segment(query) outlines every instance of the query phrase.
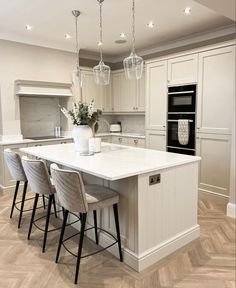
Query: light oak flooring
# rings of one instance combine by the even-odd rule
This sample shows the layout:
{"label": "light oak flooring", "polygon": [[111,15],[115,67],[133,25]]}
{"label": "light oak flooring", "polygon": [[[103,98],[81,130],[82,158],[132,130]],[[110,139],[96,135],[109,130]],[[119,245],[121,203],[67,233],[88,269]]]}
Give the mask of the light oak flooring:
{"label": "light oak flooring", "polygon": [[[158,263],[149,268],[141,273],[137,273],[126,265],[121,263],[107,251],[82,260],[80,275],[80,281],[77,286],[82,288],[100,288],[104,287],[115,288],[168,288],[172,287],[185,288],[235,288],[235,220],[225,217],[226,203],[223,199],[219,201],[201,198],[199,202],[199,222],[201,229],[201,237]],[[45,254],[41,254],[42,240],[42,232],[34,228],[32,232],[32,240],[27,241],[27,235],[30,212],[24,215],[22,228],[17,230],[18,211],[14,214],[13,219],[9,220],[10,206],[12,198],[11,194],[0,195],[0,288],[58,288],[77,287],[73,284],[75,265],[75,259],[62,249],[59,265],[54,263],[56,246],[58,239],[58,231],[50,233],[48,240],[47,250]],[[85,249],[89,250],[92,244],[88,242]]]}

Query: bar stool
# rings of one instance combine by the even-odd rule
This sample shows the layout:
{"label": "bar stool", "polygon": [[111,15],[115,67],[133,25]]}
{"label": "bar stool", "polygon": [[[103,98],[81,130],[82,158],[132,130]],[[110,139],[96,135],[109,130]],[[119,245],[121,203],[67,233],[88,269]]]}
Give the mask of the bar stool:
{"label": "bar stool", "polygon": [[120,232],[119,225],[118,208],[117,204],[119,200],[119,196],[117,192],[106,187],[95,185],[84,185],[82,178],[79,172],[59,169],[56,164],[51,164],[51,173],[57,193],[58,198],[60,203],[65,210],[63,224],[61,231],[56,258],[56,264],[58,261],[63,242],[70,238],[63,240],[68,214],[70,212],[79,212],[81,216],[81,224],[80,237],[78,251],[78,255],[71,253],[73,255],[77,257],[75,279],[74,283],[77,284],[79,272],[80,262],[81,258],[87,257],[106,249],[106,247],[94,253],[82,256],[82,251],[84,235],[84,232],[90,229],[85,229],[86,224],[87,214],[89,211],[93,211],[95,235],[96,242],[98,245],[97,224],[97,219],[96,210],[108,207],[113,206],[116,229],[117,239],[110,233],[100,228],[98,228],[109,234],[116,240],[113,244],[108,246],[107,248],[117,243],[118,243],[120,261],[123,261],[121,246]]}
{"label": "bar stool", "polygon": [[[11,208],[10,218],[12,218],[14,209],[16,207],[20,212],[18,223],[18,227],[19,229],[21,225],[22,215],[24,211],[24,207],[28,182],[21,162],[21,158],[20,155],[14,152],[10,149],[5,149],[4,152],[4,157],[11,176],[16,182],[12,205]],[[24,185],[20,209],[19,210],[16,206],[16,201],[18,193],[20,182],[24,182]]]}
{"label": "bar stool", "polygon": [[[46,245],[48,231],[49,221],[50,220],[52,201],[54,205],[54,213],[57,218],[55,200],[54,194],[56,193],[55,187],[52,184],[47,168],[45,164],[42,160],[35,160],[30,159],[23,155],[22,160],[22,164],[26,175],[32,190],[35,194],[34,206],[33,207],[31,219],[28,234],[28,241],[30,237],[33,224],[42,231],[35,223],[34,219],[38,201],[39,195],[43,195],[48,196],[48,204],[44,234],[44,238],[42,251],[44,254]],[[52,230],[50,231],[58,230],[58,228]]]}

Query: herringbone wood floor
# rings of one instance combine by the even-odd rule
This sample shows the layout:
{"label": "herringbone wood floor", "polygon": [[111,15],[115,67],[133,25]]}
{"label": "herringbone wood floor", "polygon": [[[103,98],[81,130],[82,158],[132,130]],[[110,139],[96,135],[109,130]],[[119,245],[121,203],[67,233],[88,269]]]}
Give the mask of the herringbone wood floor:
{"label": "herringbone wood floor", "polygon": [[[99,287],[120,288],[168,288],[172,287],[185,288],[235,288],[235,222],[225,216],[226,204],[224,200],[218,201],[206,199],[200,199],[199,204],[199,223],[201,227],[201,237],[158,263],[149,268],[141,273],[137,273],[127,266],[121,263],[108,252],[101,253],[83,260],[78,287],[88,288]],[[63,250],[59,265],[54,263],[56,246],[58,239],[58,232],[49,233],[47,253],[41,254],[42,238],[42,233],[34,229],[32,235],[32,240],[26,241],[30,213],[25,214],[22,229],[17,230],[17,211],[10,221],[9,216],[12,195],[7,195],[0,195],[0,288],[60,288],[75,287],[73,283],[75,264],[75,259]],[[89,250],[89,245],[85,248]]]}

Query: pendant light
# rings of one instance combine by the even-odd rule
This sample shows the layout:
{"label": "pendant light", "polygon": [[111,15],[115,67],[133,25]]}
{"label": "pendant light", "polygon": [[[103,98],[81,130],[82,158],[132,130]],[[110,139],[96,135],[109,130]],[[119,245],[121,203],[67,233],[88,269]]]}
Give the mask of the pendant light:
{"label": "pendant light", "polygon": [[78,18],[81,13],[77,10],[73,10],[72,13],[75,19],[76,37],[76,66],[75,70],[73,70],[71,75],[72,79],[72,83],[74,87],[78,87],[81,88],[82,86],[82,76],[79,63],[79,52],[78,35]]}
{"label": "pendant light", "polygon": [[111,70],[109,66],[104,64],[103,60],[102,45],[103,45],[102,38],[102,4],[104,0],[97,0],[99,4],[100,11],[99,24],[100,31],[99,38],[100,38],[98,44],[100,52],[100,61],[98,65],[93,68],[95,83],[99,85],[108,85],[110,80],[110,72]]}
{"label": "pendant light", "polygon": [[143,63],[143,59],[136,54],[135,51],[135,0],[132,0],[132,50],[130,56],[124,59],[123,62],[125,73],[127,79],[139,79],[142,77]]}

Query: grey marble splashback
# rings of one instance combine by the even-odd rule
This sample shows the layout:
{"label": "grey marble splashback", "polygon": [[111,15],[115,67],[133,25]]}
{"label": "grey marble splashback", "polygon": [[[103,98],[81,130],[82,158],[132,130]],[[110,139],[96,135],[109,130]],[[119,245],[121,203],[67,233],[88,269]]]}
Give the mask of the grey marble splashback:
{"label": "grey marble splashback", "polygon": [[33,97],[27,96],[25,97],[20,97],[20,113],[21,127],[21,131],[24,137],[34,137],[41,136],[54,135],[54,126],[60,126],[60,120],[59,101],[58,97]]}
{"label": "grey marble splashback", "polygon": [[103,116],[99,122],[99,128],[98,133],[108,132],[109,130],[109,124],[116,123],[120,120],[122,127],[122,132],[126,132],[135,133],[145,134],[145,116],[143,115],[115,115],[113,116]]}

